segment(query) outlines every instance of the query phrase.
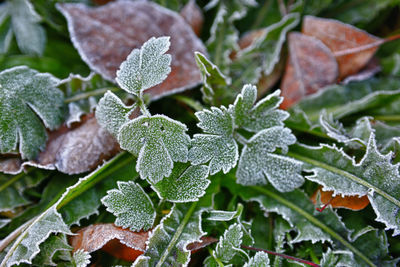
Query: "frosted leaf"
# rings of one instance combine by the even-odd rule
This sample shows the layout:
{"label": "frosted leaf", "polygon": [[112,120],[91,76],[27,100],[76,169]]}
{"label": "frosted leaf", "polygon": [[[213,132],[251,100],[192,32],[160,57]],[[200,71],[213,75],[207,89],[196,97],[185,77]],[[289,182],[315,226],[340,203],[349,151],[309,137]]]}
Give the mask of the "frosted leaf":
{"label": "frosted leaf", "polygon": [[39,245],[43,242],[53,233],[60,233],[71,234],[71,233],[68,227],[63,221],[61,216],[56,210],[55,206],[54,206],[48,210],[35,219],[35,220],[18,238],[14,243],[4,259],[6,266],[11,266],[15,264],[24,263],[28,264],[32,263],[32,259],[40,252]]}
{"label": "frosted leaf", "polygon": [[205,194],[205,190],[208,186],[211,181],[207,179],[208,175],[208,167],[203,165],[195,166],[191,166],[190,164],[180,163],[176,163],[174,167],[170,176],[165,178],[161,181],[151,187],[157,192],[157,194],[161,199],[165,199],[172,202],[187,202],[196,201]]}
{"label": "frosted leaf", "polygon": [[[377,216],[376,220],[384,223],[387,229],[394,229],[394,235],[400,234],[400,213],[398,212],[400,208],[400,183],[399,164],[391,164],[392,154],[382,155],[377,149],[374,133],[372,133],[369,139],[366,153],[358,164],[341,150],[334,146],[323,145],[319,147],[312,147],[298,146],[293,150],[295,154],[300,154],[307,159],[311,159],[309,170],[315,173],[305,178],[323,185],[323,191],[334,191],[335,194],[348,195],[356,195],[360,196],[367,195]],[[367,194],[372,189],[375,194]],[[309,160],[304,161],[309,163]]]}
{"label": "frosted leaf", "polygon": [[189,136],[185,133],[188,129],[185,125],[177,121],[171,119],[163,115],[155,115],[151,117],[141,116],[124,124],[121,128],[118,137],[121,148],[126,150],[138,157],[136,169],[140,174],[142,179],[148,179],[152,183],[156,183],[164,177],[170,176],[173,166],[173,162],[187,162],[188,147],[190,140]]}
{"label": "frosted leaf", "polygon": [[149,197],[139,185],[133,182],[118,182],[118,189],[115,189],[108,191],[106,196],[101,199],[102,203],[107,207],[107,211],[112,213],[117,217],[115,224],[124,228],[129,228],[133,231],[147,230],[153,226],[156,214],[153,204]]}
{"label": "frosted leaf", "polygon": [[60,236],[56,235],[51,235],[47,240],[40,245],[40,253],[34,258],[33,263],[34,265],[39,266],[45,266],[49,265],[54,266],[58,265],[53,261],[56,253],[61,251],[64,252],[68,252],[72,250],[72,247],[68,245],[67,239],[66,239],[65,235]]}
{"label": "frosted leaf", "polygon": [[269,262],[270,264],[269,258],[267,253],[260,251],[261,252],[257,252],[244,266],[245,267],[268,267],[270,266]]}
{"label": "frosted leaf", "polygon": [[143,91],[156,85],[164,81],[170,72],[171,56],[167,54],[165,54],[169,48],[170,44],[169,37],[163,37],[155,38],[153,37],[145,42],[140,49],[135,49],[129,54],[127,58],[120,66],[120,68],[117,72],[116,80],[122,89],[139,97]]}
{"label": "frosted leaf", "polygon": [[82,250],[78,250],[73,253],[73,260],[76,267],[86,267],[89,263],[90,265],[90,260],[91,256],[90,256],[89,252]]}
{"label": "frosted leaf", "polygon": [[229,263],[237,253],[247,255],[240,247],[242,243],[243,232],[241,224],[235,223],[228,228],[220,238],[218,243],[213,254],[214,257],[225,263]]}
{"label": "frosted leaf", "polygon": [[233,138],[233,121],[227,109],[222,106],[221,108],[211,107],[211,110],[200,111],[195,114],[199,120],[198,127],[202,128],[205,134],[195,134],[193,139],[191,148],[188,156],[190,161],[195,165],[209,162],[210,174],[213,175],[222,169],[224,173],[226,173],[235,166],[238,158],[238,146],[236,142]]}
{"label": "frosted leaf", "polygon": [[280,109],[278,109],[283,99],[280,95],[280,89],[262,99],[255,105],[257,97],[257,89],[255,86],[247,84],[243,88],[241,93],[237,97],[233,105],[230,105],[229,109],[233,116],[236,125],[242,127],[247,130],[252,132],[256,132],[275,126],[284,126],[283,121],[289,117],[289,113]]}
{"label": "frosted leaf", "polygon": [[301,162],[282,155],[272,154],[277,148],[281,148],[283,152],[287,151],[289,145],[293,144],[296,140],[294,136],[288,128],[284,128],[280,126],[276,126],[271,128],[261,131],[252,137],[244,148],[239,161],[236,175],[238,184],[247,185],[262,185],[267,183],[267,180],[277,189],[282,192],[286,192],[291,191],[303,184],[304,180],[301,174],[302,166]]}
{"label": "frosted leaf", "polygon": [[0,53],[4,54],[5,53],[9,50],[11,43],[13,35],[12,29],[10,26],[10,18],[8,12],[9,7],[7,2],[3,2],[0,6],[0,23],[1,27],[0,28],[1,29],[0,36]]}
{"label": "frosted leaf", "polygon": [[129,121],[129,116],[132,112],[134,110],[134,106],[129,107],[124,104],[115,94],[108,90],[100,100],[97,106],[96,111],[96,118],[99,124],[109,132],[116,138],[119,130],[123,124]]}
{"label": "frosted leaf", "polygon": [[336,266],[340,267],[349,266],[354,266],[355,263],[353,254],[349,251],[344,250],[332,251],[329,247],[328,249],[322,256],[321,263],[321,267],[325,267]]}
{"label": "frosted leaf", "polygon": [[12,28],[16,38],[19,49],[24,53],[35,55],[41,55],[44,50],[46,41],[46,37],[45,32],[43,28],[39,23],[41,19],[39,15],[35,11],[33,5],[27,0],[15,0],[7,2],[9,8],[9,12],[11,19]]}
{"label": "frosted leaf", "polygon": [[40,149],[44,147],[47,137],[45,128],[54,129],[60,125],[63,119],[63,94],[57,87],[59,80],[47,73],[43,74],[24,66],[19,66],[0,72],[0,152],[5,153],[10,152],[16,149],[18,144],[22,158],[32,159],[37,155]]}
{"label": "frosted leaf", "polygon": [[201,242],[200,238],[206,234],[202,229],[202,214],[206,208],[197,206],[201,201],[198,204],[194,203],[184,203],[174,204],[169,214],[161,220],[160,224],[154,228],[149,237],[145,253],[137,258],[132,266],[185,266],[189,263],[191,253],[186,246],[194,242]]}
{"label": "frosted leaf", "polygon": [[243,211],[243,205],[239,203],[236,211],[213,210],[211,210],[208,212],[204,218],[205,220],[212,221],[229,221],[236,218],[240,218],[241,215]]}

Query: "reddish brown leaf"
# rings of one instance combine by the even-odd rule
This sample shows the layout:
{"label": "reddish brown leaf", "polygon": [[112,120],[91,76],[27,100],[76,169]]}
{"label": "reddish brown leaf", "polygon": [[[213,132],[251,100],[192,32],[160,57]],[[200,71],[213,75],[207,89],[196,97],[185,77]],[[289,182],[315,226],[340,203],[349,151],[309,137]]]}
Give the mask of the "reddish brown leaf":
{"label": "reddish brown leaf", "polygon": [[338,74],[338,65],[333,55],[328,47],[324,45],[321,41],[313,37],[294,32],[293,32],[288,35],[289,56],[284,76],[281,85],[282,94],[285,98],[281,106],[283,108],[288,108],[305,96],[314,93],[325,86],[333,83],[336,81]]}
{"label": "reddish brown leaf", "polygon": [[75,251],[81,249],[90,253],[97,250],[102,249],[117,258],[129,261],[134,261],[139,255],[143,254],[146,247],[146,241],[148,238],[148,232],[135,232],[115,226],[114,224],[94,224],[79,230],[76,234],[70,238],[70,243],[74,250]]}
{"label": "reddish brown leaf", "polygon": [[201,240],[201,242],[195,242],[188,244],[186,248],[192,252],[190,253],[194,253],[203,248],[208,246],[209,245],[219,241],[217,239],[213,237],[208,236],[204,236],[200,238]]}
{"label": "reddish brown leaf", "polygon": [[199,6],[198,6],[194,0],[190,0],[183,8],[180,12],[180,14],[191,27],[197,36],[200,36],[204,21],[204,17],[202,11]]}
{"label": "reddish brown leaf", "polygon": [[333,197],[333,191],[322,191],[320,186],[320,188],[319,189],[315,191],[311,199],[314,204],[316,204],[316,200],[318,192],[319,190],[322,204],[329,204],[334,208],[345,208],[353,210],[361,210],[365,208],[369,203],[368,197],[366,196],[358,197],[360,196],[347,196],[343,197],[339,195]]}
{"label": "reddish brown leaf", "polygon": [[195,86],[201,82],[201,76],[194,59],[194,51],[206,52],[205,47],[195,34],[191,28],[179,14],[153,3],[141,1],[117,1],[98,7],[89,7],[82,4],[64,4],[58,5],[59,10],[63,13],[67,20],[72,41],[83,59],[92,69],[100,74],[106,79],[113,81],[117,70],[121,63],[134,48],[138,48],[151,37],[171,36],[171,47],[168,52],[172,57],[171,73],[163,83],[147,90],[151,94],[153,99],[168,94]]}
{"label": "reddish brown leaf", "polygon": [[377,73],[381,71],[381,66],[380,66],[377,58],[373,57],[366,65],[362,70],[357,73],[349,76],[344,79],[341,83],[343,84],[347,84],[354,81],[362,81],[368,79],[372,77]]}
{"label": "reddish brown leaf", "polygon": [[347,24],[331,19],[326,19],[310,16],[306,16],[303,21],[302,32],[307,35],[315,37],[320,40],[331,49],[339,64],[340,80],[347,76],[356,73],[364,67],[370,60],[378,48],[385,41],[382,39],[374,36],[351,25]]}

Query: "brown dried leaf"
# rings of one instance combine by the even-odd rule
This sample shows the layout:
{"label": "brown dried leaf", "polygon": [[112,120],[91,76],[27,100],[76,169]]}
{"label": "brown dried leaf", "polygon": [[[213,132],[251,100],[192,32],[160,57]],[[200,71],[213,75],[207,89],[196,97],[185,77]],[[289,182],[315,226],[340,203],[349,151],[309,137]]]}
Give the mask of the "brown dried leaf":
{"label": "brown dried leaf", "polygon": [[320,188],[314,192],[314,193],[311,198],[312,201],[315,205],[318,192],[320,192],[320,196],[322,204],[329,204],[334,208],[345,208],[357,211],[357,210],[361,210],[365,208],[369,203],[368,197],[366,196],[359,197],[357,196],[342,196],[338,195],[334,197],[333,196],[333,191],[323,191],[321,190],[322,186],[320,186]]}
{"label": "brown dried leaf", "polygon": [[370,60],[378,48],[385,41],[382,39],[374,36],[353,26],[336,20],[319,18],[311,16],[305,16],[302,28],[302,33],[316,38],[322,41],[326,46],[330,48],[337,60],[339,65],[339,78],[342,79],[347,76],[356,73],[364,67]]}
{"label": "brown dried leaf", "polygon": [[354,81],[362,81],[368,79],[372,77],[377,73],[381,71],[381,67],[377,58],[373,57],[366,65],[366,66],[357,73],[346,77],[343,81],[340,82],[343,84],[347,84]]}
{"label": "brown dried leaf", "polygon": [[180,12],[180,14],[191,27],[197,36],[200,36],[204,21],[204,17],[201,9],[196,3],[194,0],[190,0],[183,8]]}
{"label": "brown dried leaf", "polygon": [[148,232],[134,232],[130,230],[115,226],[116,225],[110,223],[108,224],[96,224],[83,228],[76,233],[77,235],[72,236],[69,241],[74,251],[81,249],[90,253],[97,250],[101,249],[107,252],[117,258],[129,261],[134,261],[139,255],[143,254],[146,247],[146,242],[148,238]]}
{"label": "brown dried leaf", "polygon": [[194,51],[206,52],[204,45],[197,37],[191,28],[179,14],[153,3],[141,1],[117,1],[98,7],[89,7],[82,4],[61,4],[57,6],[67,19],[70,33],[73,43],[83,59],[92,69],[100,74],[106,79],[113,81],[120,65],[134,48],[138,48],[151,37],[171,36],[171,47],[168,52],[172,57],[171,73],[163,83],[147,90],[147,93],[151,94],[153,99],[192,87],[201,83],[201,76],[196,64],[194,56]]}
{"label": "brown dried leaf", "polygon": [[293,32],[288,35],[289,56],[284,76],[281,85],[282,95],[284,96],[284,100],[280,107],[284,108],[288,108],[305,96],[314,93],[325,86],[333,83],[336,81],[338,74],[338,65],[330,49],[319,40],[313,37],[304,35],[300,33]]}
{"label": "brown dried leaf", "polygon": [[204,236],[200,238],[201,242],[195,242],[188,244],[186,248],[192,252],[190,253],[194,253],[203,248],[208,246],[209,245],[219,241],[215,238],[210,236]]}

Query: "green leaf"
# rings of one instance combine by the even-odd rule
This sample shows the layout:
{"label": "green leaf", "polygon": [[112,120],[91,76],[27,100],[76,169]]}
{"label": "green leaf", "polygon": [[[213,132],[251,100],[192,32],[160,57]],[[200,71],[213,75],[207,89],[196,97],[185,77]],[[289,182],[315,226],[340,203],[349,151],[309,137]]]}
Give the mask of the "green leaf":
{"label": "green leaf", "polygon": [[212,175],[218,172],[222,169],[225,174],[236,165],[238,158],[238,146],[233,137],[233,128],[234,126],[232,118],[228,110],[223,105],[221,108],[211,107],[211,110],[205,110],[194,113],[199,120],[198,126],[206,133],[204,134],[195,134],[192,141],[192,145],[188,157],[191,162],[196,165],[209,162],[210,174]]}
{"label": "green leaf", "polygon": [[129,121],[129,115],[134,111],[134,106],[129,107],[124,104],[115,94],[108,90],[100,100],[97,106],[96,111],[96,118],[99,124],[103,127],[115,137],[117,137],[119,130],[123,124]]}
{"label": "green leaf", "polygon": [[187,265],[190,259],[191,252],[187,250],[186,246],[191,243],[198,241],[199,243],[201,237],[206,234],[201,227],[201,216],[205,209],[200,206],[196,207],[199,203],[195,202],[194,203],[174,204],[170,212],[151,233],[148,240],[145,253],[137,258],[133,265],[134,266],[158,266]]}
{"label": "green leaf", "polygon": [[76,267],[86,267],[89,263],[90,265],[90,260],[91,256],[88,252],[80,249],[80,250],[75,251],[73,254],[73,260],[75,264]]}
{"label": "green leaf", "polygon": [[394,235],[400,234],[400,213],[398,213],[400,206],[400,183],[399,164],[391,164],[392,153],[382,155],[377,149],[375,138],[373,132],[369,139],[366,152],[360,162],[356,163],[354,159],[349,156],[335,146],[323,145],[317,147],[295,146],[293,152],[288,154],[302,161],[308,165],[308,169],[314,173],[305,178],[323,185],[323,190],[333,190],[335,194],[348,195],[356,195],[360,196],[367,195],[377,216],[376,220],[385,224],[387,229],[394,229]]}
{"label": "green leaf", "polygon": [[115,189],[108,191],[106,196],[100,200],[106,206],[108,211],[114,214],[117,218],[115,224],[124,228],[129,228],[133,231],[147,230],[153,226],[156,214],[152,201],[149,197],[139,185],[133,182],[118,182],[118,189]]}
{"label": "green leaf", "polygon": [[165,178],[161,181],[151,186],[156,191],[158,195],[161,199],[165,199],[172,202],[189,202],[196,201],[205,194],[205,191],[208,186],[210,182],[207,178],[208,176],[208,167],[203,165],[196,166],[192,166],[187,163],[176,163],[174,167],[170,176]]}
{"label": "green leaf", "polygon": [[242,241],[243,234],[241,224],[235,223],[228,228],[224,233],[222,237],[221,236],[213,254],[213,257],[216,258],[225,263],[229,263],[233,258],[237,254],[247,255],[247,253],[240,248]]}
{"label": "green leaf", "polygon": [[0,152],[5,153],[10,152],[16,149],[18,144],[22,158],[32,159],[38,154],[39,150],[44,147],[47,138],[46,133],[45,126],[50,129],[54,129],[61,124],[63,117],[62,106],[63,108],[63,93],[55,87],[59,84],[59,80],[49,74],[41,74],[34,70],[22,66],[10,69],[0,72],[0,112],[3,116],[0,119]]}
{"label": "green leaf", "polygon": [[246,267],[270,267],[268,254],[264,253],[266,252],[258,252],[243,266]]}
{"label": "green leaf", "polygon": [[46,39],[45,31],[39,23],[41,19],[39,15],[35,11],[31,3],[27,0],[13,0],[6,3],[9,5],[9,13],[11,16],[11,20],[13,31],[15,35],[19,48],[23,53],[35,55],[42,55],[45,47]]}
{"label": "green leaf", "polygon": [[237,127],[241,127],[251,132],[258,132],[264,129],[276,126],[282,126],[284,125],[283,121],[289,117],[289,114],[285,111],[278,109],[283,100],[280,96],[280,89],[262,99],[255,105],[257,97],[257,88],[249,84],[243,86],[242,92],[237,97],[233,105],[230,105],[229,109],[232,114],[235,123]]}
{"label": "green leaf", "polygon": [[158,182],[164,177],[168,177],[171,173],[173,166],[173,162],[187,162],[188,146],[190,142],[190,137],[186,134],[187,128],[184,124],[169,118],[163,115],[155,115],[150,117],[141,116],[124,124],[119,131],[118,140],[122,149],[126,150],[138,157],[136,169],[143,179],[148,179],[153,184]]}
{"label": "green leaf", "polygon": [[11,20],[9,16],[9,7],[8,3],[4,3],[0,5],[0,53],[4,54],[8,51],[10,46],[13,34],[12,35]]}
{"label": "green leaf", "polygon": [[116,80],[122,89],[137,96],[141,96],[143,91],[156,85],[159,84],[166,79],[171,70],[170,66],[171,60],[171,56],[165,53],[169,48],[170,44],[169,37],[162,37],[156,38],[152,37],[142,45],[141,49],[134,49],[123,63],[121,64],[120,68],[117,72]]}
{"label": "green leaf", "polygon": [[261,131],[252,137],[245,146],[240,157],[236,174],[238,183],[245,185],[260,185],[267,184],[267,180],[277,189],[282,192],[289,192],[302,185],[305,179],[301,176],[302,167],[302,163],[291,158],[273,153],[277,148],[281,148],[284,153],[288,150],[288,145],[294,144],[296,140],[295,136],[291,133],[290,129],[279,126],[275,126]]}
{"label": "green leaf", "polygon": [[216,105],[219,99],[224,98],[224,95],[231,91],[227,88],[231,83],[230,78],[226,76],[219,70],[218,66],[214,65],[212,62],[199,52],[195,52],[195,56],[196,62],[201,72],[203,83],[201,90],[203,95],[203,100],[207,103]]}
{"label": "green leaf", "polygon": [[68,245],[68,243],[65,235],[51,235],[48,239],[39,246],[40,250],[40,253],[34,258],[33,263],[34,265],[39,266],[43,266],[47,265],[56,266],[57,264],[53,261],[56,253],[60,251],[68,251],[68,252],[72,250],[72,247]]}

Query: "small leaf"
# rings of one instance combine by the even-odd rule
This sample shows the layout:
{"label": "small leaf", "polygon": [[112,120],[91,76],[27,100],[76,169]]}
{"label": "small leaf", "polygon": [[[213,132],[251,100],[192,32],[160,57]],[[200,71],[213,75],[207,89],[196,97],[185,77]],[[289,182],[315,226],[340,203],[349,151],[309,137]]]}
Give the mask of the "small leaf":
{"label": "small leaf", "polygon": [[89,263],[90,265],[90,259],[91,257],[89,253],[83,250],[78,250],[73,253],[73,260],[76,267],[86,267]]}
{"label": "small leaf", "polygon": [[264,129],[276,126],[282,126],[284,125],[283,121],[289,117],[289,114],[285,111],[278,109],[283,100],[283,98],[279,96],[281,90],[278,90],[271,94],[261,100],[254,106],[257,98],[257,87],[248,84],[243,87],[241,94],[238,95],[233,105],[230,106],[229,109],[233,116],[236,125],[245,129],[251,132],[258,132]]}
{"label": "small leaf", "polygon": [[252,137],[245,146],[241,154],[236,175],[238,183],[245,185],[262,185],[267,184],[267,180],[277,189],[282,192],[286,192],[291,191],[303,184],[304,180],[301,174],[302,168],[302,163],[291,158],[276,154],[272,154],[277,148],[281,148],[283,152],[288,150],[287,146],[295,143],[296,139],[289,129],[280,126],[276,126],[261,131]]}
{"label": "small leaf", "polygon": [[290,33],[288,38],[289,42],[289,55],[284,76],[281,83],[282,95],[285,97],[281,107],[286,109],[305,96],[316,92],[326,85],[333,84],[336,80],[338,76],[338,65],[330,49],[322,42],[316,38],[293,32]]}
{"label": "small leaf", "polygon": [[257,252],[250,260],[250,261],[245,264],[244,267],[268,267],[270,266],[269,262],[270,264],[269,258],[267,253],[259,251],[261,252]]}
{"label": "small leaf", "polygon": [[34,258],[33,263],[34,265],[39,266],[43,266],[47,265],[56,266],[57,264],[53,261],[56,253],[62,251],[66,251],[68,252],[72,250],[72,247],[69,246],[66,239],[65,235],[60,236],[56,235],[51,235],[48,239],[39,246],[40,250],[40,253]]}
{"label": "small leaf", "polygon": [[137,96],[141,96],[142,92],[147,89],[159,84],[166,79],[171,70],[170,66],[171,62],[171,55],[165,54],[170,45],[169,37],[165,37],[155,38],[153,37],[145,42],[140,49],[135,49],[130,53],[125,61],[121,64],[117,74],[116,80],[122,89]]}
{"label": "small leaf", "polygon": [[130,152],[138,158],[136,169],[140,174],[143,179],[149,179],[152,183],[156,183],[164,177],[168,177],[171,173],[173,166],[173,162],[187,162],[188,147],[190,140],[189,136],[185,133],[188,129],[185,125],[177,121],[171,119],[163,115],[156,115],[151,117],[141,116],[129,122],[124,124],[121,128],[118,136],[118,140],[122,148]]}
{"label": "small leaf", "polygon": [[180,163],[176,163],[172,172],[170,176],[165,178],[161,181],[151,187],[157,192],[157,194],[161,199],[165,199],[172,202],[187,202],[196,201],[205,194],[205,190],[208,186],[210,182],[207,178],[208,174],[208,167],[203,165],[196,166],[192,166],[189,164]]}
{"label": "small leaf", "polygon": [[236,165],[238,158],[238,146],[236,142],[233,138],[233,127],[234,127],[232,118],[229,112],[225,107],[221,106],[221,108],[211,107],[211,110],[205,110],[194,113],[199,120],[198,126],[206,133],[204,134],[195,134],[192,142],[192,146],[189,152],[189,160],[196,165],[209,162],[210,174],[213,175],[222,169],[225,174]]}
{"label": "small leaf", "polygon": [[235,223],[226,230],[223,235],[220,239],[217,245],[213,254],[213,257],[217,258],[225,263],[229,263],[237,253],[247,255],[240,247],[242,243],[242,239],[243,235],[242,228],[238,223]]}
{"label": "small leaf", "polygon": [[21,66],[5,70],[0,73],[0,112],[2,116],[0,119],[0,152],[3,153],[11,152],[17,148],[17,143],[19,144],[19,148],[22,158],[26,158],[31,159],[38,155],[39,149],[43,148],[46,140],[46,132],[44,126],[50,129],[54,129],[61,124],[63,117],[62,106],[63,108],[63,93],[55,87],[59,84],[59,80],[49,74],[42,74],[25,66]]}
{"label": "small leaf", "polygon": [[132,231],[147,230],[152,227],[156,215],[153,204],[151,200],[141,187],[133,182],[118,182],[118,189],[115,189],[108,191],[106,196],[101,199],[102,203],[106,206],[108,211],[114,214],[117,218],[115,224],[124,228],[130,228]]}

